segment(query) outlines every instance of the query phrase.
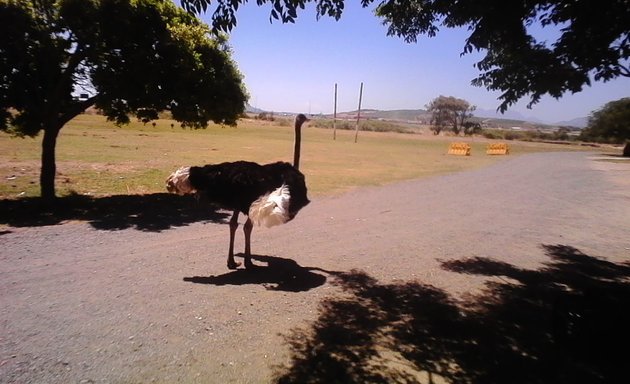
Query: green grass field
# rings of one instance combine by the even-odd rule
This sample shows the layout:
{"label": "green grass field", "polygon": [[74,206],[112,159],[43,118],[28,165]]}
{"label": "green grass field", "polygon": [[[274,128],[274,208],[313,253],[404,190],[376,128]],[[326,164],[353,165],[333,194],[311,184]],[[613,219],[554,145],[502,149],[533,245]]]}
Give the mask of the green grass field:
{"label": "green grass field", "polygon": [[[129,126],[117,127],[100,116],[84,114],[79,116],[62,129],[57,144],[57,171],[56,188],[59,196],[75,193],[97,196],[165,192],[165,178],[180,165],[198,165],[238,160],[248,160],[262,163],[283,160],[292,162],[293,140],[293,128],[285,121],[267,122],[245,119],[240,121],[237,128],[212,125],[204,130],[181,129],[178,123],[170,120],[158,120],[155,127],[134,121]],[[306,176],[310,194],[317,195],[343,192],[357,186],[380,185],[406,179],[420,178],[482,167],[508,158],[504,156],[486,156],[485,150],[488,140],[477,138],[448,138],[429,135],[376,132],[360,132],[358,143],[354,143],[354,131],[337,130],[337,139],[333,142],[331,129],[315,128],[306,124],[303,131],[301,169]],[[36,138],[17,138],[0,132],[0,199],[38,196],[41,146],[41,135]],[[579,149],[574,146],[510,142],[511,156],[538,151]],[[450,141],[465,141],[472,145],[472,156],[465,157],[446,155]]]}

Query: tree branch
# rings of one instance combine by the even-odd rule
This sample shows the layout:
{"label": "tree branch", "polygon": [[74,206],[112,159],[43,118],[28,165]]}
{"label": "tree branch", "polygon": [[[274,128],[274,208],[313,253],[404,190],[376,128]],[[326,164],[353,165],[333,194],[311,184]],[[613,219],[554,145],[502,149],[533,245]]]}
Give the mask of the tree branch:
{"label": "tree branch", "polygon": [[63,113],[58,117],[58,121],[62,126],[84,111],[91,106],[95,104],[97,100],[100,95],[97,94],[85,100],[74,103],[68,110]]}
{"label": "tree branch", "polygon": [[[70,55],[65,70],[61,73],[57,82],[49,95],[49,106],[44,116],[47,116],[47,121],[52,122],[60,128],[71,119],[87,108],[87,106],[77,112],[73,112],[76,107],[73,104],[68,111],[64,111],[61,105],[62,101],[67,99],[64,89],[69,82],[72,83],[72,79],[76,69],[85,58],[82,47],[78,45],[73,54]],[[71,115],[70,119],[67,115]]]}

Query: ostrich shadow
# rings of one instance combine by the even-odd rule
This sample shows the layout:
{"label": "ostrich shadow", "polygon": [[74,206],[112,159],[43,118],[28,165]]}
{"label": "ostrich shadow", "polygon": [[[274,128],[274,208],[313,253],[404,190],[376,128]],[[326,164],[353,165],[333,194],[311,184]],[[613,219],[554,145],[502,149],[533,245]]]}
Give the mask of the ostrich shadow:
{"label": "ostrich shadow", "polygon": [[[256,265],[252,268],[246,269],[238,269],[221,275],[213,276],[205,276],[183,277],[184,281],[200,284],[204,284],[220,286],[225,285],[245,285],[250,284],[261,285],[270,290],[294,292],[300,292],[307,291],[320,286],[326,282],[327,278],[324,274],[331,275],[337,275],[341,272],[329,271],[316,267],[303,267],[293,260],[274,256],[260,255],[252,255],[252,259],[258,262],[266,263],[266,265]],[[234,256],[243,257],[243,253]],[[313,271],[322,272],[317,273]]]}

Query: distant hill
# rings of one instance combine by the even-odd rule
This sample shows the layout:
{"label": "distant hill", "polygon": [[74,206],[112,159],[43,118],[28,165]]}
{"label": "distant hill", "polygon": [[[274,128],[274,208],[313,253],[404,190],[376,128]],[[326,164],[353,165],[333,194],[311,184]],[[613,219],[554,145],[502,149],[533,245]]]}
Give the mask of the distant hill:
{"label": "distant hill", "polygon": [[587,127],[588,123],[588,118],[586,117],[579,117],[581,118],[576,118],[571,120],[558,122],[554,124],[560,126],[568,126],[572,127],[583,128]]}
{"label": "distant hill", "polygon": [[[537,119],[533,118],[528,118],[517,112],[507,112],[504,114],[499,114],[495,111],[481,109],[475,110],[473,120],[480,122],[486,127],[495,128],[501,127],[505,128],[518,127],[524,129],[539,129],[543,130],[556,129],[559,127],[574,127],[578,129],[585,127],[587,118],[581,118],[550,124],[544,123]],[[431,114],[427,110],[418,109],[383,110],[371,109],[361,110],[361,117],[365,119],[383,120],[403,122],[410,122],[424,124],[430,124]],[[338,112],[337,119],[356,119],[357,113],[357,109],[352,111]],[[259,113],[265,111],[249,106],[247,111],[251,113]],[[333,118],[332,113],[318,116],[326,118]]]}
{"label": "distant hill", "polygon": [[248,113],[260,113],[265,112],[264,110],[254,107],[248,104],[246,104],[246,109],[244,110]]}
{"label": "distant hill", "polygon": [[[430,124],[431,113],[423,109],[417,109],[413,110],[409,109],[381,111],[380,110],[369,109],[360,111],[362,118],[394,121],[415,122],[423,124]],[[481,122],[486,126],[493,127],[512,127],[516,126],[530,129],[543,128],[547,125],[539,122],[525,121],[521,114],[516,114],[497,115],[492,113],[493,117],[486,117],[480,116],[475,112],[474,120]],[[352,111],[337,113],[338,118],[343,119],[351,119],[356,118],[357,110]],[[331,119],[332,115],[326,115],[326,117]],[[514,119],[509,117],[514,115]]]}
{"label": "distant hill", "polygon": [[519,123],[533,123],[533,125],[542,125],[564,127],[585,128],[588,123],[588,118],[582,117],[569,120],[552,123],[546,123],[539,119],[526,116],[518,112],[512,111],[508,111],[502,115],[494,110],[478,109],[474,111],[475,117],[492,119],[493,121]]}
{"label": "distant hill", "polygon": [[[500,114],[493,110],[482,110],[474,110],[474,120],[484,123],[485,126],[494,127],[520,127],[526,129],[540,129],[545,130],[560,127],[572,127],[581,129],[587,126],[587,118],[577,118],[572,120],[559,122],[554,124],[545,123],[538,119],[525,116],[517,112],[509,111],[504,114]],[[415,122],[426,124],[430,123],[431,114],[427,111],[423,109],[408,110],[410,109],[384,111],[371,109],[361,111],[362,117],[374,119]],[[338,114],[339,118],[350,117],[356,117],[357,110]]]}
{"label": "distant hill", "polygon": [[507,111],[502,114],[494,110],[479,108],[473,112],[476,117],[484,118],[488,118],[502,120],[519,121],[523,121],[535,123],[542,123],[542,120],[535,118],[526,116],[518,112],[512,111]]}
{"label": "distant hill", "polygon": [[[361,114],[362,118],[371,119],[377,119],[397,121],[406,121],[423,122],[428,119],[430,119],[430,114],[425,110],[421,109],[413,110],[409,109],[393,110],[387,110],[387,111],[371,109],[364,110],[361,110]],[[337,113],[337,117],[341,119],[350,118],[356,118],[357,110],[352,111]],[[326,115],[330,119],[333,115]]]}

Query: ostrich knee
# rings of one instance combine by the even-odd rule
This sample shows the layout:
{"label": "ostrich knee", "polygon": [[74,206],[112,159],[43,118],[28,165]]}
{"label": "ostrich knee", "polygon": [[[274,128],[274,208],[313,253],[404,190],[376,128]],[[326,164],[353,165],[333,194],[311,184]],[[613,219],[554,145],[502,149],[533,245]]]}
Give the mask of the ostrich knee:
{"label": "ostrich knee", "polygon": [[245,237],[245,266],[250,267],[254,265],[251,261],[251,247],[250,243],[251,239],[251,234],[253,229],[253,225],[252,221],[248,218],[244,224],[243,229]]}

